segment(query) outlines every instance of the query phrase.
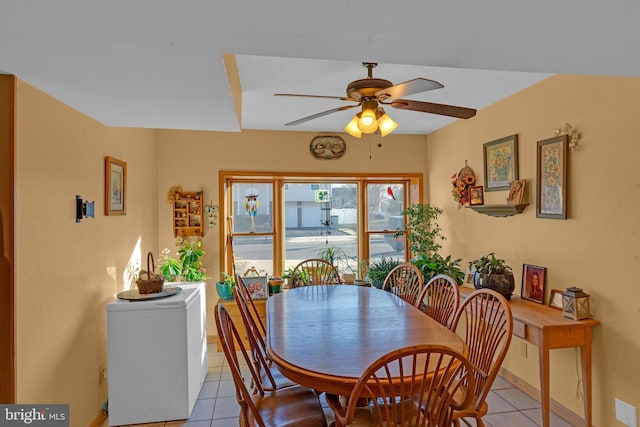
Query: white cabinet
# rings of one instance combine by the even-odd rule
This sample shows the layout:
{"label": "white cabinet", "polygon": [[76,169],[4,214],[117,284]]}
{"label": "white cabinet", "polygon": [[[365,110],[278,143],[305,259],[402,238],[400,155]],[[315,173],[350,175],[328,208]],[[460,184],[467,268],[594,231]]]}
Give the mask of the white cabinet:
{"label": "white cabinet", "polygon": [[206,308],[204,281],[194,285],[176,284],[183,289],[180,293],[166,298],[144,301],[115,300],[107,305],[108,351],[109,425],[122,425],[184,419],[189,417],[207,373]]}

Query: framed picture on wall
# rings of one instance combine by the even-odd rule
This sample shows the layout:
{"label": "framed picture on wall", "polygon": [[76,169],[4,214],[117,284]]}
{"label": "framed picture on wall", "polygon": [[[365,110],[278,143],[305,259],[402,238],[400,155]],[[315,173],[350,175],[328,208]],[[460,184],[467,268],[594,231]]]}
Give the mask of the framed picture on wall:
{"label": "framed picture on wall", "polygon": [[522,277],[521,298],[532,301],[540,304],[544,303],[545,288],[546,268],[527,264],[524,264]]}
{"label": "framed picture on wall", "polygon": [[561,219],[567,219],[567,150],[568,146],[567,139],[567,135],[563,135],[537,142],[537,184],[536,217],[542,218]]}
{"label": "framed picture on wall", "polygon": [[517,143],[517,134],[483,144],[485,191],[493,191],[506,190],[510,189],[511,182],[518,179],[518,154]]}
{"label": "framed picture on wall", "polygon": [[105,216],[120,215],[126,215],[126,194],[127,172],[127,166],[126,162],[107,156],[105,159]]}

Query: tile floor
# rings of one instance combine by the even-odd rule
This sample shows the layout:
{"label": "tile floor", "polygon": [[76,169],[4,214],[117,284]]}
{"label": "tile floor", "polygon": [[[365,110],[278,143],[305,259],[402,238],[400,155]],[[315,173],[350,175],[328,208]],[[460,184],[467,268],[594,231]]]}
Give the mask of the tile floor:
{"label": "tile floor", "polygon": [[[234,384],[229,370],[226,364],[223,353],[217,352],[215,343],[208,346],[208,374],[190,418],[185,420],[163,422],[135,425],[147,427],[238,427],[238,420],[239,406],[236,401]],[[541,425],[540,404],[499,376],[494,383],[492,391],[488,397],[489,412],[483,419],[487,427],[535,427]],[[551,413],[551,427],[572,427],[569,423]],[[329,420],[333,420],[330,408],[325,408]],[[108,427],[108,420],[101,426]],[[475,422],[471,420],[470,424],[475,427]]]}

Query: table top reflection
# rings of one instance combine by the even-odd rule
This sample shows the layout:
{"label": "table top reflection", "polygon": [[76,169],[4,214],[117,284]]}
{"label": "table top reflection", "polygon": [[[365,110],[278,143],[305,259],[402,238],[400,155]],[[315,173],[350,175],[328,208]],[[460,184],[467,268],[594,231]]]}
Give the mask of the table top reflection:
{"label": "table top reflection", "polygon": [[344,285],[320,285],[296,288],[270,297],[267,303],[267,350],[271,359],[277,364],[281,372],[293,381],[320,391],[348,395],[363,371],[373,362],[388,352],[406,346],[422,344],[439,344],[465,354],[467,350],[461,338],[411,305],[392,294],[375,288]]}

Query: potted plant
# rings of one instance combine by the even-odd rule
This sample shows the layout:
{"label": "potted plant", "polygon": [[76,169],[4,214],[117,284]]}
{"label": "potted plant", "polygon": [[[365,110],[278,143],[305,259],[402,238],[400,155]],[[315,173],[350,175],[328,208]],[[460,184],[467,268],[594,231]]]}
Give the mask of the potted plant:
{"label": "potted plant", "polygon": [[447,239],[441,234],[441,229],[437,222],[438,216],[442,213],[442,209],[428,204],[414,204],[402,212],[407,218],[402,230],[397,231],[396,235],[404,234],[408,237],[410,250],[413,255],[411,261],[421,271],[425,283],[433,277],[439,274],[445,274],[453,278],[458,285],[463,285],[464,273],[459,266],[461,259],[452,259],[451,255],[444,257],[437,252],[442,248],[439,241]]}
{"label": "potted plant", "polygon": [[344,251],[341,247],[328,246],[322,249],[317,252],[318,259],[319,258],[329,262],[335,266],[343,280],[353,282],[355,279],[356,270],[350,262],[351,258]]}
{"label": "potted plant", "polygon": [[161,253],[164,261],[160,267],[160,272],[168,282],[194,282],[206,280],[206,270],[202,264],[201,257],[206,253],[201,248],[202,242],[198,240],[192,241],[183,238],[179,238],[176,243],[179,248],[177,252],[178,258],[171,257],[169,249],[165,248]]}
{"label": "potted plant", "polygon": [[444,258],[436,252],[430,255],[424,253],[420,254],[411,261],[422,273],[425,284],[432,278],[440,274],[444,274],[452,278],[458,285],[462,285],[464,278],[464,273],[459,266],[461,259],[456,259],[452,260],[450,255]]}
{"label": "potted plant", "polygon": [[234,297],[233,292],[233,288],[236,284],[234,277],[223,272],[222,274],[223,280],[216,282],[216,290],[220,298],[224,300],[232,300]]}
{"label": "potted plant", "polygon": [[515,287],[515,281],[511,267],[507,265],[505,260],[496,257],[494,253],[490,253],[480,258],[472,261],[469,265],[474,268],[474,289],[487,288],[497,291],[509,300]]}
{"label": "potted plant", "polygon": [[394,268],[400,263],[400,259],[386,258],[383,256],[381,259],[370,262],[366,270],[365,276],[376,288],[381,289],[386,278],[390,271]]}

